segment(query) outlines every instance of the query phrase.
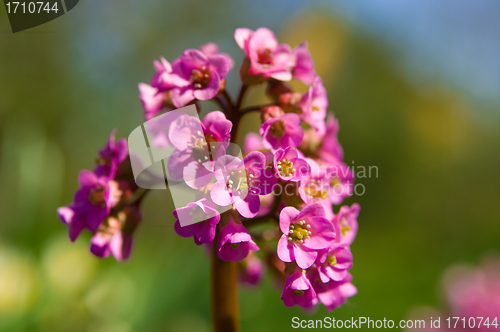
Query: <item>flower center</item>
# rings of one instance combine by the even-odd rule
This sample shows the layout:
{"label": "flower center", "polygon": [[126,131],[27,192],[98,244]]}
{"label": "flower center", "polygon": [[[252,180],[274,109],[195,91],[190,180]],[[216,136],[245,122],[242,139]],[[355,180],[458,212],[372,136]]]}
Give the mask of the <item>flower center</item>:
{"label": "flower center", "polygon": [[330,183],[332,187],[334,187],[342,184],[341,183],[341,182],[339,178],[337,177],[333,177],[335,178],[332,178]]}
{"label": "flower center", "polygon": [[245,170],[246,169],[238,169],[231,171],[229,174],[229,179],[227,183],[227,187],[230,189],[234,190],[241,193],[243,191],[248,189],[251,181],[254,176],[253,174],[247,174]]}
{"label": "flower center", "polygon": [[311,228],[310,224],[307,224],[305,220],[301,220],[299,221],[291,224],[289,228],[288,241],[291,241],[301,243],[306,239],[309,238],[312,233],[309,229]]}
{"label": "flower center", "polygon": [[100,205],[105,208],[106,204],[104,197],[105,188],[104,187],[100,185],[96,185],[95,187],[90,190],[89,199],[92,204],[96,205]]}
{"label": "flower center", "polygon": [[300,296],[304,294],[304,291],[300,290],[294,290],[293,292],[295,296]]}
{"label": "flower center", "polygon": [[295,172],[294,163],[286,159],[283,159],[277,162],[277,168],[282,176],[287,177],[293,176],[293,175]]}
{"label": "flower center", "polygon": [[316,198],[326,199],[328,196],[328,192],[325,190],[321,188],[321,180],[316,180],[312,179],[305,188],[304,190],[306,195]]}
{"label": "flower center", "polygon": [[205,88],[210,82],[211,77],[211,73],[207,67],[203,65],[201,69],[193,69],[191,74],[190,81],[195,85],[193,86],[197,89]]}
{"label": "flower center", "polygon": [[209,160],[213,160],[213,156],[216,152],[217,144],[209,144],[215,142],[219,141],[210,134],[203,135],[202,131],[197,131],[196,135],[191,135],[192,139],[192,144],[190,144],[192,148],[192,157],[200,163],[203,163]]}
{"label": "flower center", "polygon": [[284,136],[285,127],[284,123],[280,120],[281,121],[277,121],[272,124],[269,131],[270,131],[272,135],[280,138]]}
{"label": "flower center", "polygon": [[350,232],[350,226],[349,228],[348,222],[345,218],[341,218],[340,222],[339,222],[341,229],[342,234],[344,237],[349,230]]}
{"label": "flower center", "polygon": [[267,67],[272,64],[272,58],[273,58],[271,50],[270,50],[267,48],[262,51],[258,53],[258,59],[257,61],[265,67]]}
{"label": "flower center", "polygon": [[318,106],[314,105],[311,105],[311,111],[316,112],[320,110]]}
{"label": "flower center", "polygon": [[327,262],[328,262],[330,266],[335,266],[337,264],[337,260],[335,256],[332,254],[327,256]]}
{"label": "flower center", "polygon": [[110,166],[111,164],[111,158],[105,158],[101,156],[98,156],[96,159],[96,164],[102,166]]}

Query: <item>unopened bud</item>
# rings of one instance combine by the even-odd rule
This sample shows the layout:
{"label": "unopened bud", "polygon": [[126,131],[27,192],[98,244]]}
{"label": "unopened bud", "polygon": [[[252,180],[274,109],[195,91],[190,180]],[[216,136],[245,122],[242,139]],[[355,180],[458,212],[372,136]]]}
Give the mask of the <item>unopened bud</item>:
{"label": "unopened bud", "polygon": [[263,108],[261,114],[261,119],[263,123],[271,118],[277,118],[284,114],[284,111],[278,106],[273,105],[271,106],[267,106]]}

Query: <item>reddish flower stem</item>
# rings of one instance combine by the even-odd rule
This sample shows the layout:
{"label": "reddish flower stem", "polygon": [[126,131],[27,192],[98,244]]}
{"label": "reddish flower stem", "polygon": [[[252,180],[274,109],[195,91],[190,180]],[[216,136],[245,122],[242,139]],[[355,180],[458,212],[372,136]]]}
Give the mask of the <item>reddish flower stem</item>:
{"label": "reddish flower stem", "polygon": [[[211,288],[213,332],[235,332],[240,331],[238,302],[237,285],[237,267],[236,262],[230,261],[224,262],[218,257],[217,241],[219,233],[217,230],[216,238],[212,247],[211,272]],[[229,217],[227,213],[223,213],[221,218]]]}
{"label": "reddish flower stem", "polygon": [[[217,227],[214,241],[212,245],[211,262],[211,289],[212,323],[214,332],[236,332],[240,331],[238,302],[237,285],[237,263],[232,261],[223,262],[218,255],[218,248],[217,244],[219,235],[219,227]],[[232,100],[225,90],[222,94],[228,104],[227,115],[228,119],[233,123],[233,128],[231,134],[231,143],[237,142],[237,138],[239,122],[242,114],[240,110],[244,95],[249,86],[242,85],[235,105],[232,104]],[[221,223],[225,218],[229,218],[228,212],[221,214]]]}

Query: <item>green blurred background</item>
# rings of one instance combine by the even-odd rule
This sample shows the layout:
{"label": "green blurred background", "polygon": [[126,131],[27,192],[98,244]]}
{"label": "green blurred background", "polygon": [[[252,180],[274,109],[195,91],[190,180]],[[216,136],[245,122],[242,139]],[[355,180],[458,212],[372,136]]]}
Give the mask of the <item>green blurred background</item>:
{"label": "green blurred background", "polygon": [[[367,193],[347,200],[361,203],[360,230],[352,249],[355,263],[352,272],[359,293],[344,306],[330,314],[323,307],[311,314],[283,305],[270,277],[259,288],[239,291],[242,331],[291,331],[291,317],[321,319],[327,315],[342,319],[363,316],[375,319],[404,319],[415,306],[441,304],[438,282],[445,268],[459,262],[477,263],[485,253],[500,249],[500,94],[500,38],[500,3],[496,1],[407,0],[357,1],[240,1],[220,0],[211,2],[177,1],[87,0],[59,19],[26,31],[12,34],[4,8],[0,15],[0,331],[111,331],[210,331],[209,265],[204,251],[188,239],[180,238],[173,232],[172,203],[168,192],[154,191],[144,204],[145,221],[140,228],[131,261],[119,263],[112,258],[100,260],[88,254],[89,234],[85,234],[72,244],[67,238],[66,229],[56,218],[56,208],[71,202],[80,168],[92,168],[97,150],[104,145],[112,128],[119,128],[118,136],[124,137],[144,121],[136,84],[149,81],[154,71],[152,61],[162,55],[172,61],[186,48],[196,48],[209,41],[218,43],[222,51],[232,54],[238,66],[244,55],[233,40],[234,28],[267,26],[276,32],[280,41],[295,45],[307,39],[316,67],[328,90],[330,107],[340,122],[340,139],[349,165],[378,166],[379,178],[359,179]],[[237,69],[228,76],[227,88],[234,94],[238,88]],[[250,92],[247,105],[262,102],[262,88]],[[254,130],[258,129],[256,118],[250,119]],[[205,110],[217,109],[214,105],[205,104]]]}

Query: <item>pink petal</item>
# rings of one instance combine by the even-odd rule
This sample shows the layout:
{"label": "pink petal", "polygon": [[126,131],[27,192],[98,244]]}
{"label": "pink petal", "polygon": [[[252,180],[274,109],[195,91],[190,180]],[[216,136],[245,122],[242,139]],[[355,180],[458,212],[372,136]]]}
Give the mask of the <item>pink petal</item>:
{"label": "pink petal", "polygon": [[248,193],[244,199],[240,199],[235,205],[236,208],[241,215],[246,218],[253,218],[258,214],[260,206],[260,200],[258,196],[250,193]]}
{"label": "pink petal", "polygon": [[278,243],[277,250],[278,257],[283,261],[286,262],[291,262],[296,259],[295,258],[295,257],[292,244],[288,241],[288,237],[286,234],[282,235]]}
{"label": "pink petal", "polygon": [[220,78],[221,79],[225,77],[228,73],[230,69],[230,63],[227,58],[227,57],[221,54],[216,54],[218,55],[213,55],[208,58],[210,64],[215,70],[218,74]]}
{"label": "pink petal", "polygon": [[210,196],[213,202],[218,205],[222,206],[226,206],[230,205],[234,203],[234,199],[227,188],[225,181],[219,180],[213,186],[210,192]]}
{"label": "pink petal", "polygon": [[235,31],[234,37],[238,45],[242,50],[246,50],[246,44],[249,39],[253,34],[254,33],[252,30],[245,28],[237,28]]}
{"label": "pink petal", "polygon": [[183,87],[177,87],[172,90],[172,101],[175,107],[179,108],[184,106],[186,105],[195,98],[193,94],[193,90],[191,86],[187,86]]}
{"label": "pink petal", "polygon": [[193,93],[193,94],[196,99],[203,100],[208,100],[216,96],[217,94],[219,89],[220,79],[219,75],[217,72],[213,71],[211,75],[211,79],[209,83],[205,88],[199,89],[195,89]]}
{"label": "pink petal", "polygon": [[289,206],[282,209],[279,219],[280,219],[280,228],[283,233],[287,235],[288,235],[291,222],[295,220],[299,214],[299,212],[296,208]]}
{"label": "pink petal", "polygon": [[318,255],[317,251],[309,251],[303,250],[306,248],[300,248],[299,246],[295,245],[294,244],[293,249],[293,250],[297,264],[301,269],[307,269],[313,265]]}

